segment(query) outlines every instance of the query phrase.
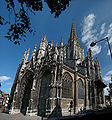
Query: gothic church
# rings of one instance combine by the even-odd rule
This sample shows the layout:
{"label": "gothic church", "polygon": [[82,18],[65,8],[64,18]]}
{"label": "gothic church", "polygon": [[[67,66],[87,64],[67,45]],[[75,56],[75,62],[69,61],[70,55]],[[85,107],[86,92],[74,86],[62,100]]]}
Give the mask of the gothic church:
{"label": "gothic church", "polygon": [[60,46],[54,46],[53,44],[53,40],[52,42],[48,42],[45,35],[42,39],[39,46],[38,50],[37,51],[37,46],[35,45],[30,59],[28,62],[28,58],[30,50],[31,49],[25,50],[25,52],[23,58],[20,64],[19,65],[12,87],[10,97],[10,113],[12,114],[21,113],[34,116],[64,116],[72,114],[72,115],[77,113],[82,109],[96,109],[98,105],[99,106],[103,106],[105,105],[104,98],[104,89],[105,85],[102,80],[100,64],[97,58],[93,61],[93,55],[91,49],[88,49],[87,53],[87,57],[84,57],[84,47],[79,45],[79,43],[75,28],[74,21],[73,21],[71,29],[70,36],[68,40],[68,44],[66,45],[63,44],[63,39],[61,38]]}

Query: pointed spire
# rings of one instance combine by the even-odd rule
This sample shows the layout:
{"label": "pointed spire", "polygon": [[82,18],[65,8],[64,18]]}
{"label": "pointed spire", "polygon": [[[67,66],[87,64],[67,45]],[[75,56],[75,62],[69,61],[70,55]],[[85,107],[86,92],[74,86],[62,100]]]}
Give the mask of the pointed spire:
{"label": "pointed spire", "polygon": [[55,53],[58,54],[58,49],[57,44],[56,42]]}
{"label": "pointed spire", "polygon": [[35,50],[37,48],[37,44],[35,44],[34,47]]}
{"label": "pointed spire", "polygon": [[99,67],[100,67],[100,63],[97,57],[96,58],[95,62],[98,66]]}
{"label": "pointed spire", "polygon": [[46,34],[45,34],[40,43],[39,48],[40,49],[46,49],[46,48],[48,44],[48,42],[46,38]]}
{"label": "pointed spire", "polygon": [[57,51],[57,42],[56,44],[55,51]]}
{"label": "pointed spire", "polygon": [[46,34],[45,34],[42,40],[44,42],[45,42],[46,45],[48,45],[48,40],[47,42]]}
{"label": "pointed spire", "polygon": [[52,48],[53,46],[53,41],[52,39],[51,46]]}
{"label": "pointed spire", "polygon": [[26,48],[24,54],[23,59],[24,59],[26,55],[27,50]]}
{"label": "pointed spire", "polygon": [[93,59],[93,54],[91,49],[89,47],[87,54],[88,57]]}
{"label": "pointed spire", "polygon": [[56,49],[57,47],[57,42],[56,44]]}
{"label": "pointed spire", "polygon": [[36,45],[35,43],[34,48],[32,52],[31,59],[29,60],[31,60],[33,56],[34,56],[36,52],[37,44]]}
{"label": "pointed spire", "polygon": [[37,44],[35,44],[34,47],[32,54],[32,55],[36,53]]}
{"label": "pointed spire", "polygon": [[63,47],[63,38],[61,36],[61,47]]}
{"label": "pointed spire", "polygon": [[46,40],[46,33],[43,38],[43,40]]}
{"label": "pointed spire", "polygon": [[29,48],[27,53],[26,56],[26,63],[28,60],[30,50],[30,48]]}
{"label": "pointed spire", "polygon": [[78,37],[77,36],[75,26],[74,21],[73,19],[71,30],[69,41],[73,41],[75,37],[75,39],[78,46],[79,44]]}

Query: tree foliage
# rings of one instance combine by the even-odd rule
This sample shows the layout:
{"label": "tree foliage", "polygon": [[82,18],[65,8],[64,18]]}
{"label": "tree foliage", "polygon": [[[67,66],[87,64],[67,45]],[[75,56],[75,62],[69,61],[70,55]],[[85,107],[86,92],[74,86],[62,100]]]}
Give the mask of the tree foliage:
{"label": "tree foliage", "polygon": [[[0,25],[2,25],[9,24],[10,26],[10,27],[7,32],[5,37],[9,40],[14,42],[14,44],[16,44],[20,45],[20,41],[23,40],[25,41],[26,35],[27,32],[32,33],[33,31],[31,25],[30,19],[29,16],[29,12],[33,13],[35,15],[37,11],[42,11],[43,9],[43,2],[47,3],[47,4],[50,9],[51,14],[55,14],[54,15],[55,18],[59,17],[59,16],[62,12],[63,11],[69,6],[71,0],[5,0],[7,6],[6,7],[8,11],[9,15],[13,15],[14,20],[10,20],[10,17],[9,20],[7,20],[2,16],[0,16]],[[18,8],[19,5],[19,10]]]}

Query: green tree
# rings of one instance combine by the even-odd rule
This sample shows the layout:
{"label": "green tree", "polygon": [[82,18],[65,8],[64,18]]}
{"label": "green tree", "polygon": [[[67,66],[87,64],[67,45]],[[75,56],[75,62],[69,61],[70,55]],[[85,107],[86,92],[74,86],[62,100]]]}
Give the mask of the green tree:
{"label": "green tree", "polygon": [[[59,17],[59,16],[62,12],[63,11],[70,5],[70,1],[72,0],[5,0],[6,4],[6,7],[8,11],[9,16],[10,14],[14,16],[14,20],[10,21],[10,20],[11,19],[7,20],[2,16],[0,16],[0,25],[4,25],[9,24],[10,26],[8,30],[8,32],[7,32],[5,37],[9,40],[14,42],[14,44],[16,44],[20,45],[20,41],[23,40],[25,41],[26,35],[27,32],[32,33],[33,31],[32,29],[30,20],[29,15],[30,12],[35,15],[36,15],[37,10],[38,11],[42,11],[43,7],[43,2],[47,3],[47,4],[50,9],[51,14],[55,14],[54,15],[55,18]],[[19,10],[18,8],[19,6]]]}

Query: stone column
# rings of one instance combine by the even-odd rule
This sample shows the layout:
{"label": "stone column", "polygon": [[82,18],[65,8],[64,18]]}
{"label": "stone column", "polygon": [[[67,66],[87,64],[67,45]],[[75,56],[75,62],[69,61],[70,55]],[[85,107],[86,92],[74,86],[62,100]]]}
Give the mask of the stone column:
{"label": "stone column", "polygon": [[88,109],[89,109],[89,105],[88,92],[88,78],[85,78],[85,108]]}
{"label": "stone column", "polygon": [[38,84],[39,86],[39,80],[38,75],[39,77],[38,72],[39,71],[34,72],[36,73],[33,78],[33,85],[32,86],[30,98],[29,103],[29,107],[28,105],[26,114],[32,116],[37,116],[38,111],[38,107],[37,109],[38,106],[37,104],[38,102],[38,96],[39,92],[38,87],[39,89]]}
{"label": "stone column", "polygon": [[78,106],[78,102],[77,99],[78,101],[78,96],[77,83],[77,73],[75,73],[74,80],[74,114],[78,113],[78,108],[77,110]]}
{"label": "stone column", "polygon": [[20,84],[21,83],[17,82],[16,88],[14,92],[13,101],[11,105],[10,113],[13,114],[21,113],[20,112],[20,107],[19,109],[20,103],[19,101],[18,103],[19,98],[18,100],[18,95],[19,93],[18,92]]}
{"label": "stone column", "polygon": [[[51,111],[49,113],[45,113],[48,115],[51,114],[54,109],[56,106],[56,98],[57,94],[56,96],[57,90],[56,92],[57,88],[56,89],[57,85],[56,87],[57,80],[56,82],[57,76],[57,66],[53,67],[55,68],[52,68],[51,74],[52,74],[51,80],[52,78],[51,83],[50,87],[49,85],[50,89],[50,94],[48,100],[47,98],[47,103],[48,101],[49,103],[49,107],[45,110],[47,111]],[[50,101],[51,102],[49,102],[49,101]]]}

